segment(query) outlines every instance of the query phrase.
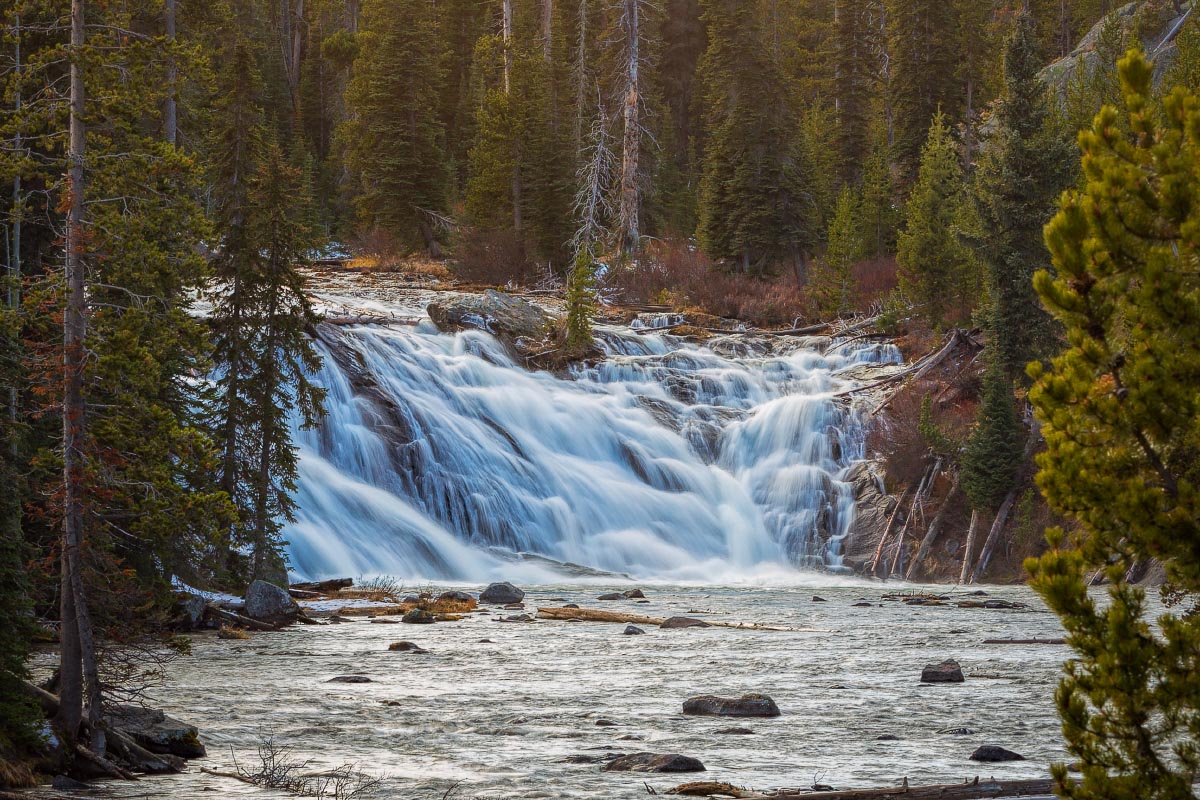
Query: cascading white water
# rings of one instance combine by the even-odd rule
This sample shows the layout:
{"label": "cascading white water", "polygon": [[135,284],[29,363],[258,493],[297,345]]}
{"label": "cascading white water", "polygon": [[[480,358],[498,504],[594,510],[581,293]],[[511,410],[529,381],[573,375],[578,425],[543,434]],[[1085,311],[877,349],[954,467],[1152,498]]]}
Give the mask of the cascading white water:
{"label": "cascading white water", "polygon": [[830,394],[850,384],[837,374],[852,364],[898,361],[894,346],[853,343],[823,357],[814,340],[720,337],[702,348],[669,336],[604,329],[601,336],[609,358],[566,379],[517,367],[494,338],[482,332],[439,335],[428,322],[417,328],[323,329],[324,365],[316,380],[328,388],[327,418],[318,430],[295,432],[301,450],[297,521],[285,529],[293,568],[299,576],[390,574],[415,579],[552,580],[596,570],[677,581],[744,581],[790,573],[798,566],[839,564],[839,544],[853,520],[851,488],[838,478],[863,452],[863,431],[854,413]]}

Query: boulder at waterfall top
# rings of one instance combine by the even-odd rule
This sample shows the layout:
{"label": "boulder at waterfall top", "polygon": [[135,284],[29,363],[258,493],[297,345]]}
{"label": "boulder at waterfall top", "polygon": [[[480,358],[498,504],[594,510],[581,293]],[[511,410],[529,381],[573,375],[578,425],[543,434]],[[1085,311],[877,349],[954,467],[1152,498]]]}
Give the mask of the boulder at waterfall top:
{"label": "boulder at waterfall top", "polygon": [[959,663],[953,660],[947,660],[939,664],[927,665],[923,670],[920,682],[929,683],[959,683],[964,682],[964,677]]}
{"label": "boulder at waterfall top", "polygon": [[777,717],[781,715],[780,709],[770,696],[759,694],[748,694],[738,698],[725,698],[709,695],[690,698],[683,703],[683,714],[690,715],[745,717]]}
{"label": "boulder at waterfall top", "polygon": [[287,590],[261,580],[255,580],[248,588],[245,600],[245,614],[251,618],[258,620],[274,622],[291,621],[300,614],[300,608]]}
{"label": "boulder at waterfall top", "polygon": [[493,334],[509,345],[517,345],[520,340],[543,340],[551,327],[553,319],[545,310],[523,299],[493,290],[487,290],[482,295],[472,294],[459,296],[445,304],[435,303],[427,306],[427,312],[438,329],[444,332],[474,328]]}
{"label": "boulder at waterfall top", "polygon": [[705,765],[697,759],[677,754],[636,753],[621,756],[607,763],[601,770],[608,772],[621,771],[663,773],[690,772],[699,772],[706,771]]}
{"label": "boulder at waterfall top", "polygon": [[479,602],[494,605],[506,605],[514,603],[520,603],[525,597],[524,591],[507,582],[490,584],[479,596]]}

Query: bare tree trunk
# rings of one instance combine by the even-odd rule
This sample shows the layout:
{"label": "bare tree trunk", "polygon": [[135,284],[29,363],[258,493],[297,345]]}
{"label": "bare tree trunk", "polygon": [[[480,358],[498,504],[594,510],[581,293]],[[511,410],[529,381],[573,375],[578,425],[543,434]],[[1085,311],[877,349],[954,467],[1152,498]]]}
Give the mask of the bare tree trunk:
{"label": "bare tree trunk", "polygon": [[978,511],[973,510],[971,517],[962,566],[958,583],[965,584],[969,574],[973,559],[975,542],[979,519]]}
{"label": "bare tree trunk", "polygon": [[589,0],[580,0],[578,34],[575,69],[576,97],[576,111],[574,129],[574,141],[576,157],[582,158],[584,147],[584,125],[587,88],[587,28],[589,5]]}
{"label": "bare tree trunk", "polygon": [[[177,143],[177,94],[176,90],[177,68],[173,51],[168,58],[167,75],[167,95],[164,105],[164,132],[167,143],[174,147]],[[169,46],[173,48],[176,40],[176,0],[164,0],[165,28],[165,33]]]}
{"label": "bare tree trunk", "polygon": [[[9,308],[14,310],[20,305],[21,279],[22,272],[21,259],[23,209],[22,186],[22,177],[19,171],[13,177],[12,202],[12,231],[8,261],[8,277],[7,302]],[[21,114],[23,106],[23,97],[21,89],[22,65],[21,39],[22,33],[20,13],[14,16],[14,82],[15,86],[14,109],[17,116]],[[10,421],[15,423],[17,418],[18,392],[15,382],[9,393],[9,411]],[[18,154],[22,153],[23,141],[19,122],[14,137],[14,146]],[[15,436],[11,444],[14,456],[17,451],[17,442]]]}
{"label": "bare tree trunk", "polygon": [[503,70],[505,95],[511,94],[511,76],[513,64],[512,46],[513,24],[513,11],[512,0],[503,0],[502,11]]}
{"label": "bare tree trunk", "polygon": [[992,555],[993,551],[1006,522],[1009,513],[1017,495],[1017,490],[1013,489],[1008,494],[997,513],[970,580],[971,584],[977,582],[985,570]]}
{"label": "bare tree trunk", "polygon": [[69,135],[65,260],[66,305],[64,310],[63,475],[63,515],[60,642],[60,681],[64,699],[58,718],[60,729],[70,742],[77,741],[86,698],[86,718],[92,734],[91,747],[99,755],[103,755],[102,703],[93,633],[85,598],[82,576],[84,461],[85,405],[83,394],[83,377],[86,360],[86,304],[85,269],[83,261],[84,229],[85,94],[81,62],[85,39],[84,0],[71,0]]}
{"label": "bare tree trunk", "polygon": [[627,255],[636,252],[640,246],[640,195],[638,183],[641,131],[639,115],[640,109],[640,0],[624,0],[622,25],[625,35],[625,84],[623,153],[619,209],[622,249]]}
{"label": "bare tree trunk", "polygon": [[542,32],[543,38],[543,55],[545,63],[552,64],[553,54],[552,38],[553,32],[553,0],[542,0],[543,28]]}
{"label": "bare tree trunk", "polygon": [[346,5],[346,26],[349,33],[357,33],[360,13],[360,5],[359,0],[347,0]]}
{"label": "bare tree trunk", "polygon": [[959,486],[959,475],[955,472],[953,482],[945,500],[932,521],[927,532],[911,562],[905,574],[905,579],[911,581],[919,576],[918,570],[921,563],[937,540],[944,517],[957,494]]}
{"label": "bare tree trunk", "polygon": [[301,115],[301,68],[303,39],[305,30],[304,19],[304,12],[305,0],[297,0],[292,29],[289,81],[291,93],[295,131],[299,131],[302,122]]}
{"label": "bare tree trunk", "polygon": [[[964,127],[964,160],[966,172],[970,172],[973,162],[973,132],[974,117],[973,100],[974,84],[973,77],[968,76],[966,84],[966,117]],[[972,70],[970,64],[974,56],[968,53],[968,71]]]}

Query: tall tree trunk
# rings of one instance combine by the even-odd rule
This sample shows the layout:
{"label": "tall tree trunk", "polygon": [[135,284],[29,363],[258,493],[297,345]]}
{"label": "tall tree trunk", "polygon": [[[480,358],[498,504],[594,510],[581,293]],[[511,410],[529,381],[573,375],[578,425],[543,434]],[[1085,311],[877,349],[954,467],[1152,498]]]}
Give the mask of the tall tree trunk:
{"label": "tall tree trunk", "polygon": [[553,47],[552,43],[553,29],[553,0],[542,0],[542,16],[543,56],[545,63],[551,64],[553,59]]}
{"label": "tall tree trunk", "polygon": [[622,26],[625,36],[625,82],[623,155],[619,207],[622,249],[627,255],[636,252],[640,245],[640,196],[638,182],[641,130],[639,115],[640,109],[640,0],[624,0]]}
{"label": "tall tree trunk", "polygon": [[[258,466],[254,481],[255,489],[255,505],[254,538],[252,554],[252,579],[265,579],[272,570],[268,570],[269,562],[274,560],[268,528],[270,522],[269,499],[271,484],[272,449],[274,445],[275,425],[263,424],[259,443]],[[269,288],[272,294],[266,313],[267,330],[262,353],[266,367],[258,379],[262,388],[262,396],[269,404],[275,395],[278,378],[274,365],[273,355],[276,349],[277,312],[279,287],[274,280]]]}
{"label": "tall tree trunk", "polygon": [[[176,88],[177,74],[177,67],[173,50],[168,59],[167,74],[167,95],[164,104],[164,132],[167,143],[174,147],[177,143],[177,92]],[[176,0],[164,0],[165,28],[165,33],[169,46],[174,47],[176,40]]]}
{"label": "tall tree trunk", "polygon": [[[504,92],[511,100],[512,86],[513,52],[513,0],[503,0],[502,13],[502,33],[504,56]],[[513,167],[511,179],[512,210],[514,231],[519,235],[523,229],[522,208],[523,198],[521,169],[522,147],[519,135],[513,141]]]}
{"label": "tall tree trunk", "polygon": [[[13,177],[12,200],[12,231],[8,261],[8,276],[7,303],[9,308],[14,310],[20,305],[21,279],[22,272],[21,259],[23,209],[22,186],[22,177],[19,171]],[[21,38],[22,34],[20,14],[15,14],[14,19],[14,81],[15,85],[14,106],[15,113],[19,118],[23,107],[23,97],[21,89],[22,65]],[[9,392],[9,410],[10,422],[16,423],[18,404],[18,391],[15,381]],[[18,155],[22,152],[23,144],[20,123],[18,123],[14,139],[15,149]],[[14,457],[17,451],[17,441],[15,436],[11,444]]]}
{"label": "tall tree trunk", "polygon": [[511,94],[511,76],[513,64],[512,44],[513,26],[513,9],[512,0],[503,0],[502,11],[503,72],[505,95]]}
{"label": "tall tree trunk", "polygon": [[970,578],[971,584],[979,581],[987,567],[1011,509],[1017,495],[1017,489],[1013,488],[1006,497],[996,515],[982,550],[976,566]]}
{"label": "tall tree trunk", "polygon": [[580,0],[579,7],[578,37],[574,70],[576,97],[574,129],[574,146],[577,159],[582,159],[584,147],[584,127],[587,87],[587,50],[589,0]]}
{"label": "tall tree trunk", "polygon": [[85,94],[81,61],[85,41],[84,0],[71,0],[69,135],[65,261],[66,305],[64,310],[63,473],[63,529],[61,554],[60,697],[59,728],[72,743],[79,735],[86,691],[86,717],[92,734],[91,748],[103,755],[102,704],[93,634],[82,579],[82,549],[84,525],[84,467],[85,403],[83,395],[83,380],[86,361],[86,305],[85,268],[82,257],[84,243]]}
{"label": "tall tree trunk", "polygon": [[958,583],[965,584],[968,578],[973,560],[975,543],[979,520],[979,516],[978,511],[973,510],[971,517],[962,566]]}

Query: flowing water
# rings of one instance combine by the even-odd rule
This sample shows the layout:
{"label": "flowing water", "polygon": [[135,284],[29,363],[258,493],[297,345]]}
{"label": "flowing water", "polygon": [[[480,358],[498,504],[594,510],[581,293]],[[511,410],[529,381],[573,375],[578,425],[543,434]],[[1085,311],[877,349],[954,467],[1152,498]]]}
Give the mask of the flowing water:
{"label": "flowing water", "polygon": [[[831,395],[855,384],[849,373],[866,365],[897,363],[900,355],[892,345],[849,343],[830,350],[829,339],[718,337],[702,347],[668,335],[607,328],[600,332],[609,357],[562,377],[519,368],[491,335],[478,331],[442,336],[427,322],[418,327],[323,329],[324,366],[316,380],[328,388],[328,417],[318,430],[296,432],[301,448],[297,522],[285,530],[295,574],[306,578],[383,573],[433,579],[546,581],[591,570],[647,578],[716,583],[779,579],[800,566],[839,566],[841,542],[853,521],[852,491],[843,478],[847,467],[863,456],[864,429],[850,404]],[[378,310],[405,312],[393,303]]]}

